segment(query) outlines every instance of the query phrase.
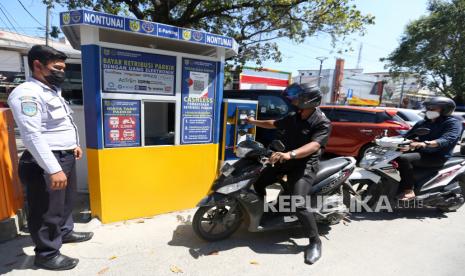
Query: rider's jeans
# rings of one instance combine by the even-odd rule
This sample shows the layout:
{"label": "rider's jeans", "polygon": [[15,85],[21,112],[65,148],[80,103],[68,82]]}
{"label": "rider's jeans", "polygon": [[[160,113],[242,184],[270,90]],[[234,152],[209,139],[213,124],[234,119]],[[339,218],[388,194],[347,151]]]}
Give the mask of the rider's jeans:
{"label": "rider's jeans", "polygon": [[415,168],[423,168],[426,170],[433,168],[436,168],[444,164],[447,160],[447,158],[442,156],[430,155],[423,154],[416,152],[410,153],[405,153],[396,159],[398,163],[401,180],[400,182],[399,191],[404,191],[407,189],[413,189],[415,184],[414,171]]}

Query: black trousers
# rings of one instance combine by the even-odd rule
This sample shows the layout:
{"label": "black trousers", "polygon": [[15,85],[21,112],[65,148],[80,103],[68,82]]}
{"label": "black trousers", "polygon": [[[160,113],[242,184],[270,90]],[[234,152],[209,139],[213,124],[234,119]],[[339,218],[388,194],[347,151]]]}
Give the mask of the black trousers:
{"label": "black trousers", "polygon": [[19,163],[19,175],[22,182],[26,187],[28,210],[28,227],[33,241],[35,245],[35,250],[36,256],[48,258],[54,257],[58,254],[62,244],[62,238],[73,230],[73,226],[72,211],[76,196],[76,178],[75,159],[74,155],[70,152],[61,151],[54,154],[67,177],[67,185],[65,189],[59,190],[51,190],[50,178],[38,164],[29,152],[25,151],[21,157]]}
{"label": "black trousers", "polygon": [[[317,160],[313,160],[308,162],[304,162],[297,160],[292,160],[282,164],[278,164],[273,167],[268,167],[264,169],[256,183],[254,185],[255,190],[262,195],[266,194],[265,187],[276,182],[278,176],[285,174],[287,175],[287,185],[289,186],[284,188],[289,191],[291,195],[303,197],[305,199],[309,194],[315,179],[319,164]],[[300,206],[296,206],[296,215],[301,223],[305,233],[310,239],[319,239],[318,230],[316,220],[312,212],[308,210],[305,205]]]}
{"label": "black trousers", "polygon": [[398,162],[399,168],[398,168],[400,175],[401,179],[399,189],[400,192],[404,191],[407,189],[413,189],[415,184],[414,173],[414,168],[419,167],[424,168],[426,171],[429,168],[434,168],[443,165],[447,161],[446,157],[431,155],[422,154],[417,152],[410,153],[404,153],[395,160]]}

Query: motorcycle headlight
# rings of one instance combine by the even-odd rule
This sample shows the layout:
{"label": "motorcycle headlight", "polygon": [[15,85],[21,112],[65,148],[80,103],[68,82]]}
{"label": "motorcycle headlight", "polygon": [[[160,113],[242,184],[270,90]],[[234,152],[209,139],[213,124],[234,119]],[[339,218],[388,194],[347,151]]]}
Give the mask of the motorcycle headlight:
{"label": "motorcycle headlight", "polygon": [[244,180],[219,188],[216,192],[223,194],[230,194],[239,190],[247,186],[247,185],[250,180],[251,179],[246,179],[248,180]]}
{"label": "motorcycle headlight", "polygon": [[248,153],[253,150],[252,148],[240,147],[241,146],[237,147],[236,151],[236,155],[238,158],[242,158],[246,156],[247,154]]}
{"label": "motorcycle headlight", "polygon": [[223,175],[227,177],[228,176],[235,170],[235,167],[231,165],[228,163],[223,163],[225,164],[221,167],[220,171]]}

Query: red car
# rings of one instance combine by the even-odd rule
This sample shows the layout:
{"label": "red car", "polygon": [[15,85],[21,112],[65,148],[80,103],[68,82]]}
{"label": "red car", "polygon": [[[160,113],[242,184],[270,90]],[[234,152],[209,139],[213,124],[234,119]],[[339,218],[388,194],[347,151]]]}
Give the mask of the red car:
{"label": "red car", "polygon": [[396,114],[397,109],[377,109],[369,107],[343,106],[321,106],[321,109],[332,122],[332,131],[325,152],[340,155],[357,157],[359,159],[364,156],[366,150],[373,146],[373,142],[375,138],[383,134],[386,129],[388,136],[394,136],[402,134],[409,130],[410,126]]}
{"label": "red car", "polygon": [[[369,147],[373,146],[373,140],[387,129],[389,137],[405,133],[411,127],[397,115],[398,110],[393,108],[387,109],[379,109],[371,107],[339,106],[331,106],[321,106],[321,109],[332,122],[332,132],[328,144],[326,148],[326,152],[345,156],[352,156],[361,158]],[[278,119],[284,116],[293,109],[288,99],[281,95],[281,90],[225,90],[223,94],[224,98],[258,100],[258,111],[257,116],[259,120],[263,120]],[[269,129],[257,128],[257,140],[267,145],[274,139],[275,134],[275,130]]]}

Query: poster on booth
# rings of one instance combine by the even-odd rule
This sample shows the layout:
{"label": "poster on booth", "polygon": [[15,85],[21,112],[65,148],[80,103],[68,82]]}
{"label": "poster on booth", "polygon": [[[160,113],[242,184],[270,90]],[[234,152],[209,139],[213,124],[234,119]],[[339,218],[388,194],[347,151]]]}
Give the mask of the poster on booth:
{"label": "poster on booth", "polygon": [[141,94],[164,95],[174,95],[175,91],[176,57],[163,55],[108,48],[102,48],[101,54],[102,74],[103,91],[113,93],[126,93]]}
{"label": "poster on booth", "polygon": [[103,102],[104,128],[104,135],[105,147],[133,147],[141,145],[140,124],[140,101],[132,100],[124,100],[104,99]]}
{"label": "poster on booth", "polygon": [[181,128],[181,144],[190,144],[213,143],[213,127],[214,107],[216,84],[216,62],[193,59],[187,58],[183,58],[182,63],[182,87]]}

